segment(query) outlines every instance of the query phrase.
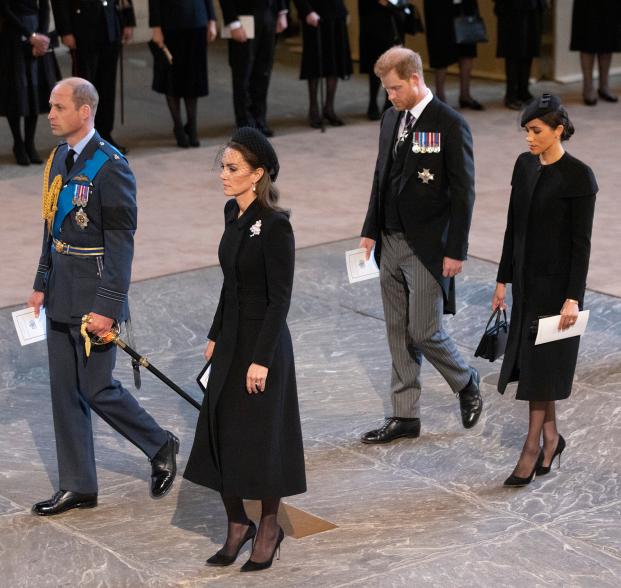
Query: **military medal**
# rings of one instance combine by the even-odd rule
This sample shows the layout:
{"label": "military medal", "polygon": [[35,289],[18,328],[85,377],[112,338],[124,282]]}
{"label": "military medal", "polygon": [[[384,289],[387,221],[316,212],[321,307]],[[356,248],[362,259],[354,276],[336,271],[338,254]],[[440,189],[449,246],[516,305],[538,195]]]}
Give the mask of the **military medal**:
{"label": "military medal", "polygon": [[420,137],[421,133],[419,132],[415,132],[413,138],[412,151],[415,153],[420,153],[421,149],[420,141]]}
{"label": "military medal", "polygon": [[81,229],[85,229],[89,223],[89,219],[86,213],[81,206],[78,211],[75,214],[75,220],[77,224]]}
{"label": "military medal", "polygon": [[73,197],[72,202],[74,206],[85,207],[88,203],[90,192],[90,186],[82,184],[76,184],[74,189],[74,193]]}
{"label": "military medal", "polygon": [[429,182],[434,180],[434,174],[431,173],[429,169],[425,168],[423,168],[423,172],[419,171],[418,174],[418,178],[422,180],[422,183],[427,184],[429,184]]}

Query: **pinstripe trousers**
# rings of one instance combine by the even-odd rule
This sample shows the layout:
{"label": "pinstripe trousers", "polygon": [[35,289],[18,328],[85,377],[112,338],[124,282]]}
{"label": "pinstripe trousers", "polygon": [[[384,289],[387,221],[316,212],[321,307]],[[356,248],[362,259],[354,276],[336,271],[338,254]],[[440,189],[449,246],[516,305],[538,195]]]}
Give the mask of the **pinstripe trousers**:
{"label": "pinstripe trousers", "polygon": [[414,253],[402,233],[381,234],[382,248],[380,270],[380,281],[389,347],[392,360],[391,393],[393,416],[405,418],[418,418],[420,414],[421,381],[420,373],[423,356],[439,371],[454,392],[458,392],[468,385],[471,375],[470,369],[457,349],[455,344],[443,328],[443,293],[440,285]]}

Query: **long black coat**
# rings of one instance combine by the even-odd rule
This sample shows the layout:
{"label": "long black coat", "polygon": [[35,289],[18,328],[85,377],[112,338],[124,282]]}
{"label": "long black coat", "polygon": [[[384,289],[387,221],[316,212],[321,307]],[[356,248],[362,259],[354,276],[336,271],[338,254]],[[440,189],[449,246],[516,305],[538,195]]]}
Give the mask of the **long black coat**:
{"label": "long black coat", "polygon": [[499,392],[503,393],[509,382],[519,380],[517,399],[546,401],[567,398],[570,394],[579,345],[579,336],[536,346],[530,327],[540,317],[559,314],[566,298],[578,300],[581,309],[586,286],[595,198],[598,189],[593,173],[589,167],[567,153],[556,163],[542,167],[537,156],[525,152],[516,161],[512,179],[512,189],[502,255],[497,277],[498,282],[512,284],[513,303],[508,340],[498,385]]}
{"label": "long black coat", "polygon": [[498,21],[497,34],[497,57],[513,59],[531,59],[540,55],[541,39],[543,23],[543,16],[546,5],[545,0],[495,0],[494,6]]}
{"label": "long black coat", "polygon": [[[295,251],[291,226],[285,214],[262,208],[256,199],[241,217],[237,218],[239,209],[234,199],[225,205],[225,231],[219,247],[219,259],[225,277],[219,303],[208,338],[216,342],[207,394],[199,416],[194,443],[184,476],[195,483],[207,486],[226,495],[254,499],[285,496],[302,493],[306,490],[304,459],[291,337],[286,322],[292,289]],[[248,394],[245,386],[247,370],[252,362],[269,368],[264,393]]]}
{"label": "long black coat", "polygon": [[572,19],[570,50],[591,53],[609,53],[621,51],[621,2],[617,0],[574,0]]}
{"label": "long black coat", "polygon": [[457,44],[455,39],[454,18],[462,14],[467,15],[473,15],[478,13],[478,5],[477,0],[465,0],[460,4],[454,4],[453,0],[424,0],[424,5],[426,36],[430,65],[433,69],[443,69],[456,62],[463,57],[477,57],[477,44]]}
{"label": "long black coat", "polygon": [[401,23],[394,16],[391,8],[383,6],[376,0],[358,0],[358,5],[360,24],[359,44],[360,62],[360,73],[373,73],[373,67],[380,55],[395,45],[400,45],[404,43],[405,34]]}
{"label": "long black coat", "polygon": [[[434,97],[414,124],[414,132],[439,132],[441,136],[441,153],[428,154],[408,152],[399,191],[396,202],[406,237],[414,252],[442,287],[445,313],[455,313],[455,299],[454,278],[443,278],[442,273],[443,257],[465,260],[467,256],[468,238],[475,196],[474,189],[474,168],[472,136],[467,123],[461,115]],[[369,205],[361,236],[375,240],[375,258],[379,266],[381,255],[381,232],[384,227],[384,202],[393,148],[396,140],[401,114],[392,106],[384,114],[381,121],[379,148]],[[426,168],[435,178],[425,184],[417,175]]]}

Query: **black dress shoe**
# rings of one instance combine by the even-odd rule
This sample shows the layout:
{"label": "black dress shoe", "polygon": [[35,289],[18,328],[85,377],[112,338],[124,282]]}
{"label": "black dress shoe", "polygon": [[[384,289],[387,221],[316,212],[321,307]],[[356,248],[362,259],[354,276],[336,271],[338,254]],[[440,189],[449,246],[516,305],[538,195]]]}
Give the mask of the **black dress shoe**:
{"label": "black dress shoe", "polygon": [[32,164],[42,164],[43,160],[33,144],[30,145],[26,144],[25,148],[29,159]]}
{"label": "black dress shoe", "polygon": [[517,111],[521,110],[523,106],[523,102],[517,98],[511,97],[506,97],[504,101],[505,106],[509,109]]}
{"label": "black dress shoe", "polygon": [[188,122],[183,128],[188,137],[189,147],[200,147],[200,142],[198,138],[197,130],[195,126],[191,126]]}
{"label": "black dress shoe", "polygon": [[481,111],[485,109],[481,103],[470,97],[465,99],[459,98],[459,105],[461,109],[468,108],[477,111]]}
{"label": "black dress shoe", "polygon": [[420,419],[416,418],[406,418],[392,417],[386,419],[382,427],[378,429],[369,431],[361,437],[361,442],[369,444],[379,444],[388,443],[400,438],[416,438],[420,436]]}
{"label": "black dress shoe", "polygon": [[53,495],[51,499],[37,503],[32,508],[32,513],[41,516],[48,516],[60,514],[74,508],[92,508],[97,506],[97,494],[82,494],[63,490],[59,490]]}
{"label": "black dress shoe", "polygon": [[183,148],[189,148],[189,142],[188,137],[185,130],[183,126],[174,126],[173,131],[176,141],[178,147]]}
{"label": "black dress shoe", "polygon": [[279,532],[276,544],[270,558],[263,562],[255,562],[250,559],[241,567],[240,572],[248,572],[259,571],[267,569],[272,565],[274,557],[277,553],[277,559],[280,559],[280,546],[285,536],[284,531],[279,527]]}
{"label": "black dress shoe", "polygon": [[597,105],[598,100],[597,97],[591,97],[583,96],[583,103],[588,106],[593,106]]}
{"label": "black dress shoe", "polygon": [[607,102],[615,103],[619,101],[619,97],[609,92],[598,89],[598,94],[601,99]]}
{"label": "black dress shoe", "polygon": [[167,430],[168,437],[167,441],[151,461],[152,468],[150,493],[153,498],[160,498],[166,495],[172,487],[177,471],[176,460],[176,456],[179,450],[179,439]]}
{"label": "black dress shoe", "polygon": [[463,426],[468,429],[476,425],[482,411],[483,403],[479,388],[480,378],[479,372],[475,368],[471,368],[471,378],[469,384],[462,390],[458,394],[460,402],[460,408]]}
{"label": "black dress shoe", "polygon": [[27,166],[31,163],[27,153],[24,145],[23,144],[19,145],[13,145],[13,152],[15,159],[16,163],[21,166]]}
{"label": "black dress shoe", "polygon": [[345,122],[341,119],[333,112],[331,112],[324,110],[323,112],[323,116],[328,122],[332,126],[337,127],[344,126]]}
{"label": "black dress shoe", "polygon": [[245,544],[248,541],[255,538],[256,534],[256,527],[253,521],[249,521],[249,527],[238,545],[234,554],[230,555],[224,554],[222,549],[208,559],[206,561],[206,565],[224,567],[233,564],[237,558],[242,548]]}

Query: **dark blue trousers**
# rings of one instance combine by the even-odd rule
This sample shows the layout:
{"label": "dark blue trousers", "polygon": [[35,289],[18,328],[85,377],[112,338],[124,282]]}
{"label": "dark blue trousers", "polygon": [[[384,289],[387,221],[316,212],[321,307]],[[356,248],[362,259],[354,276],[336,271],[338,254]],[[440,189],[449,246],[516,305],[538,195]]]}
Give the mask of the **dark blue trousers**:
{"label": "dark blue trousers", "polygon": [[93,346],[90,356],[87,360],[79,326],[47,320],[47,338],[52,404],[59,475],[59,489],[81,493],[97,494],[97,480],[90,410],[94,410],[102,419],[152,459],[167,440],[167,434],[120,383],[112,378],[116,355],[116,345]]}

